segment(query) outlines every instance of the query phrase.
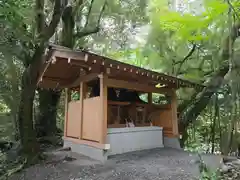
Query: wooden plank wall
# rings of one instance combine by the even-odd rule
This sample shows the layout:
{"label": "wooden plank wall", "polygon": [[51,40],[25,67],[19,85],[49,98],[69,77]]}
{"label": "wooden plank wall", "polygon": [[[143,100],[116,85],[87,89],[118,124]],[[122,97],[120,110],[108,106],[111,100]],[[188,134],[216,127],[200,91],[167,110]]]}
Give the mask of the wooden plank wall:
{"label": "wooden plank wall", "polygon": [[168,109],[163,109],[158,112],[153,119],[154,119],[153,125],[154,125],[158,126],[163,127],[164,132],[164,136],[171,137],[175,137],[179,135],[178,128],[177,110],[177,101],[176,94],[175,91],[172,95],[172,99],[171,101],[170,108]]}
{"label": "wooden plank wall", "polygon": [[68,103],[68,107],[67,116],[68,114],[67,121],[68,119],[67,124],[67,131],[66,135],[67,137],[80,138],[80,130],[81,132],[80,123],[81,125],[79,113],[76,112],[79,112],[80,108],[80,101],[73,101]]}
{"label": "wooden plank wall", "polygon": [[102,112],[100,111],[103,109],[99,108],[100,106],[101,100],[99,96],[97,97],[90,98],[88,99],[84,99],[83,104],[83,113],[82,132],[82,139],[87,140],[98,142],[102,141],[101,140],[102,128],[102,122],[100,117]]}

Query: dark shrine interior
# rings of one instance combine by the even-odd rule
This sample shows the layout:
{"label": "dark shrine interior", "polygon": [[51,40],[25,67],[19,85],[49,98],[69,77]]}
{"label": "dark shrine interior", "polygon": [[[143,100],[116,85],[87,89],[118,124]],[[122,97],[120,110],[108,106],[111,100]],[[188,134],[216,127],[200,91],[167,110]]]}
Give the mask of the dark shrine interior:
{"label": "dark shrine interior", "polygon": [[[118,88],[118,89],[110,87],[108,87],[108,100],[111,101],[126,102],[130,102],[147,103],[142,100],[141,100],[139,96],[142,93],[140,93],[136,91],[129,90],[122,88]],[[99,79],[98,79],[89,83],[88,86],[89,86],[91,90],[90,91],[90,97],[93,97],[100,96],[100,83]]]}

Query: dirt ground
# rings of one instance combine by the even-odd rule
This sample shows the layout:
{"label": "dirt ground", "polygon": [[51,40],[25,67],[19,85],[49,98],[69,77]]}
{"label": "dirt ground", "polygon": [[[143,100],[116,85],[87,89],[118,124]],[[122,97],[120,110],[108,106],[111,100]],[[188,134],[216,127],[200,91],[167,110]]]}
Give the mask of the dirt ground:
{"label": "dirt ground", "polygon": [[[22,172],[17,174],[10,178],[10,180],[190,180],[195,179],[199,175],[198,170],[198,165],[194,162],[199,158],[196,154],[184,152],[184,151],[165,148],[157,149],[141,151],[114,156],[109,160],[103,164],[103,163],[93,160],[87,157],[78,155],[70,152],[55,152],[51,156],[51,160],[47,163],[36,165],[27,169]],[[219,156],[203,155],[203,158],[206,164],[213,168],[217,168],[219,166],[220,158]],[[72,161],[58,161],[67,156],[76,158]]]}

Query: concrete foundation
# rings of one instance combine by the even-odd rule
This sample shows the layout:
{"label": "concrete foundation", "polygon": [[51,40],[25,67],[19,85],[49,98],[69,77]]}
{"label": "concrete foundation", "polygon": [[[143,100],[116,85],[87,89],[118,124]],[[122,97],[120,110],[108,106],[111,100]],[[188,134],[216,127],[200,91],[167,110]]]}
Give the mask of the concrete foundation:
{"label": "concrete foundation", "polygon": [[164,147],[168,147],[176,149],[181,149],[179,139],[176,137],[170,137],[172,138],[168,137],[165,137],[163,138],[164,140],[163,144],[164,142]]}
{"label": "concrete foundation", "polygon": [[110,144],[110,149],[106,150],[99,149],[97,148],[82,144],[79,144],[68,139],[64,139],[64,147],[71,147],[71,151],[74,152],[82,154],[89,157],[103,162],[107,160],[108,156],[134,151],[141,150],[164,147],[163,146],[162,128],[160,127],[154,127],[150,126],[152,127],[144,127],[122,128],[110,128],[108,129],[107,140],[107,144]]}
{"label": "concrete foundation", "polygon": [[95,147],[90,146],[82,144],[79,144],[69,140],[64,139],[64,147],[71,147],[71,151],[77,153],[90,157],[90,158],[98,160],[103,162],[107,160],[107,155],[105,150],[99,149]]}
{"label": "concrete foundation", "polygon": [[108,131],[107,140],[107,144],[110,144],[110,148],[107,152],[107,155],[113,155],[120,154],[133,151],[148,149],[163,147],[162,129],[163,128],[159,127],[149,126],[151,127],[138,127],[118,128],[109,128]]}

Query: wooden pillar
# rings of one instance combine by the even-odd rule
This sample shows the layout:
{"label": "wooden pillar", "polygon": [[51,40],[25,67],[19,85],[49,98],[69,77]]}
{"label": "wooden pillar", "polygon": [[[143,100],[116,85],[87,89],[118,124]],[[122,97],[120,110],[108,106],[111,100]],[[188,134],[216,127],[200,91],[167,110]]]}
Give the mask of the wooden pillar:
{"label": "wooden pillar", "polygon": [[101,74],[100,76],[99,74],[100,82],[100,103],[101,113],[102,111],[100,119],[101,121],[102,127],[101,134],[101,138],[100,143],[104,144],[106,143],[107,131],[107,88],[106,81],[107,77],[105,75]]}
{"label": "wooden pillar", "polygon": [[150,91],[148,94],[148,104],[152,104],[152,93]]}
{"label": "wooden pillar", "polygon": [[85,97],[86,99],[87,89],[87,84],[85,82],[81,82],[80,85],[80,120],[79,118],[80,122],[80,126],[79,139],[82,139],[82,135],[83,119],[84,103],[84,101]]}
{"label": "wooden pillar", "polygon": [[67,137],[67,132],[68,118],[68,105],[71,100],[71,94],[69,93],[71,93],[70,89],[67,89],[66,87],[65,92],[65,115],[64,130],[64,137]]}
{"label": "wooden pillar", "polygon": [[172,127],[173,135],[175,136],[179,135],[178,126],[177,110],[177,97],[176,92],[175,90],[172,94],[171,103],[172,119]]}

